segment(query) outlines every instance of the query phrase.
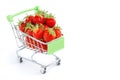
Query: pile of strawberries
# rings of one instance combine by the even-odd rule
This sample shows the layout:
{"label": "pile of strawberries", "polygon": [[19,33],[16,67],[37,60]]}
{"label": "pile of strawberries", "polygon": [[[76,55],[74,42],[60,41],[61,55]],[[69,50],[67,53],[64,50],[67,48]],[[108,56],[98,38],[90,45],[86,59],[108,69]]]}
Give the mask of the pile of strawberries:
{"label": "pile of strawberries", "polygon": [[[56,21],[53,15],[52,14],[45,11],[39,10],[41,11],[37,11],[34,15],[29,15],[24,18],[24,20],[20,21],[18,25],[19,26],[19,30],[31,36],[32,37],[36,38],[36,39],[41,41],[45,43],[49,42],[53,40],[62,36],[61,29],[57,24],[56,26]],[[34,40],[31,38],[27,36],[25,38],[26,44],[27,46],[34,49],[37,45],[37,48],[43,49],[47,51],[47,45],[43,44],[40,43],[35,40]]]}

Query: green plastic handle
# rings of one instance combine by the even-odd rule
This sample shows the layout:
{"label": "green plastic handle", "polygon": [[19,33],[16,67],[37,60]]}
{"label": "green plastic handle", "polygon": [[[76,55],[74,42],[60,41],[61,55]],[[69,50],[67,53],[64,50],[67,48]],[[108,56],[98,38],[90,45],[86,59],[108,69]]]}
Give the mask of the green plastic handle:
{"label": "green plastic handle", "polygon": [[11,15],[9,15],[8,14],[7,19],[9,22],[13,22],[13,19],[14,17],[27,12],[34,10],[38,11],[39,10],[39,6],[37,6],[31,9],[25,10],[18,13]]}

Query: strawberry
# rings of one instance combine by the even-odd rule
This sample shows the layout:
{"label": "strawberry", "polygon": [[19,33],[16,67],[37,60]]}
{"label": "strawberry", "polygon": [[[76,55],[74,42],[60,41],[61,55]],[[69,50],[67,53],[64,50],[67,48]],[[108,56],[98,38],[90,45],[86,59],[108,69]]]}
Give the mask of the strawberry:
{"label": "strawberry", "polygon": [[56,38],[58,38],[62,36],[61,28],[59,26],[55,26],[57,27],[54,27],[54,30],[56,34]]}
{"label": "strawberry", "polygon": [[36,25],[34,29],[33,30],[33,37],[39,40],[43,37],[43,25],[41,23],[40,25]]}
{"label": "strawberry", "polygon": [[32,30],[28,28],[26,31],[26,35],[27,34],[31,36],[33,36],[33,31]]}
{"label": "strawberry", "polygon": [[55,26],[56,22],[57,21],[53,18],[55,17],[51,15],[53,14],[49,14],[46,18],[45,20],[45,24],[49,27],[51,28]]}
{"label": "strawberry", "polygon": [[33,32],[31,23],[27,23],[25,30],[26,34],[31,35],[29,36],[33,36]]}
{"label": "strawberry", "polygon": [[46,25],[50,27],[50,28],[55,27],[53,26],[57,23],[56,22],[54,18],[46,18]]}
{"label": "strawberry", "polygon": [[19,30],[23,32],[24,32],[26,25],[24,22],[20,22],[19,25]]}
{"label": "strawberry", "polygon": [[36,14],[33,19],[33,24],[37,25],[35,24],[41,24],[42,23],[43,25],[44,21],[44,17],[40,15],[38,15]]}
{"label": "strawberry", "polygon": [[53,29],[52,28],[48,28],[50,29],[44,31],[43,38],[45,42],[47,42],[51,41],[56,38],[56,35]]}
{"label": "strawberry", "polygon": [[30,15],[26,17],[25,22],[28,23],[33,21],[33,17],[34,16]]}

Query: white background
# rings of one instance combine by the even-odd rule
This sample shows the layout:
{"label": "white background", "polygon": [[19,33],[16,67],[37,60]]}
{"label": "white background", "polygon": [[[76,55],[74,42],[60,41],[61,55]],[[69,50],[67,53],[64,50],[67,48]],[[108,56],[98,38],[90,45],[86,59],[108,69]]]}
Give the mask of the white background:
{"label": "white background", "polygon": [[[120,80],[120,1],[118,0],[1,0],[0,3],[0,57],[0,80],[26,80],[24,79],[31,80],[70,80],[68,79],[75,80]],[[6,18],[7,15],[15,13],[35,6],[38,5],[43,9],[47,10],[55,14],[57,22],[62,28],[64,33],[65,39],[65,48],[57,53],[56,53],[60,58],[61,56],[62,61],[61,65],[59,67],[55,67],[48,71],[45,75],[41,75],[39,71],[40,69],[39,67],[32,63],[26,61],[21,64],[19,63],[18,62],[15,52],[17,48],[11,27]]]}

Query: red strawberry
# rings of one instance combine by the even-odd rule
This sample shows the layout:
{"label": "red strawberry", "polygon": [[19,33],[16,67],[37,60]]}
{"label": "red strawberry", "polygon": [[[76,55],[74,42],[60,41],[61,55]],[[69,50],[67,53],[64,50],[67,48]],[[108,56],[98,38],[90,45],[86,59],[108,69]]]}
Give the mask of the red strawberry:
{"label": "red strawberry", "polygon": [[33,18],[35,18],[31,15],[29,16],[27,16],[25,22],[27,23],[31,22],[32,23],[33,22]]}
{"label": "red strawberry", "polygon": [[32,30],[28,28],[26,31],[26,35],[27,34],[31,36],[33,36],[33,31]]}
{"label": "red strawberry", "polygon": [[26,25],[24,22],[20,22],[19,29],[20,31],[24,32]]}
{"label": "red strawberry", "polygon": [[42,23],[43,25],[44,21],[44,17],[40,15],[35,15],[33,19],[33,23],[35,24],[39,24]]}
{"label": "red strawberry", "polygon": [[56,35],[53,29],[52,28],[48,28],[50,29],[44,31],[43,38],[45,42],[47,42],[51,41],[56,38]]}
{"label": "red strawberry", "polygon": [[61,28],[57,26],[58,27],[54,27],[54,30],[56,34],[56,38],[58,38],[62,36]]}
{"label": "red strawberry", "polygon": [[33,30],[34,26],[30,23],[27,23],[26,26],[25,30],[26,34],[27,34],[31,36],[33,36]]}
{"label": "red strawberry", "polygon": [[50,27],[51,28],[55,26],[56,22],[54,18],[46,18],[46,25]]}
{"label": "red strawberry", "polygon": [[46,25],[51,28],[55,26],[56,22],[56,20],[55,20],[53,15],[52,14],[48,14],[46,17],[45,22]]}
{"label": "red strawberry", "polygon": [[33,31],[33,37],[39,40],[43,37],[43,25],[42,24],[40,25],[36,25]]}

